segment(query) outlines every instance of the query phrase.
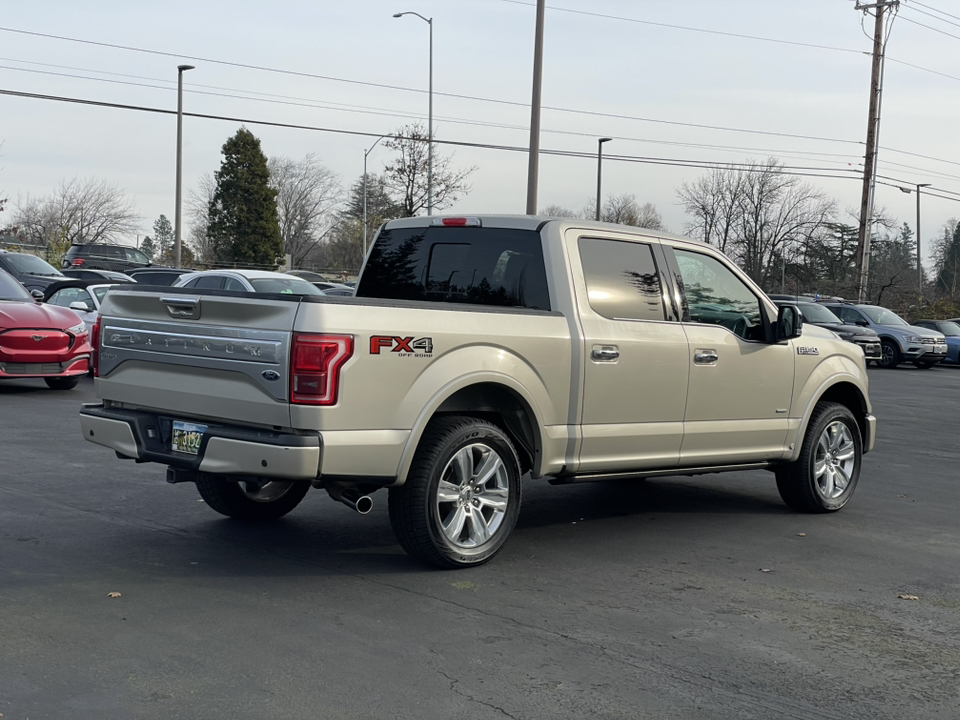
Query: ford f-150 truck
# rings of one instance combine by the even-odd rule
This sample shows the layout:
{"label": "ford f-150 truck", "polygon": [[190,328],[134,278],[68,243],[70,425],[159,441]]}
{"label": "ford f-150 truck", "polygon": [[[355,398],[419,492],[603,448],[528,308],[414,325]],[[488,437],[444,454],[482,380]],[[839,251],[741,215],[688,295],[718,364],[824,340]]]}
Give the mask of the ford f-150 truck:
{"label": "ford f-150 truck", "polygon": [[402,218],[383,225],[365,261],[354,299],[130,286],[112,289],[101,308],[95,369],[99,404],[84,405],[80,417],[84,438],[117,451],[118,457],[165,464],[169,482],[194,482],[206,504],[226,516],[251,520],[277,519],[296,507],[312,485],[364,514],[372,508],[371,492],[388,487],[390,520],[402,548],[423,561],[445,567],[478,565],[499,552],[518,519],[524,476],[557,484],[586,480],[691,475],[760,468],[772,470],[783,501],[801,512],[835,512],[850,499],[876,435],[862,350],[828,331],[803,324],[796,306],[776,307],[750,279],[716,249],[701,242],[619,225],[527,216]]}

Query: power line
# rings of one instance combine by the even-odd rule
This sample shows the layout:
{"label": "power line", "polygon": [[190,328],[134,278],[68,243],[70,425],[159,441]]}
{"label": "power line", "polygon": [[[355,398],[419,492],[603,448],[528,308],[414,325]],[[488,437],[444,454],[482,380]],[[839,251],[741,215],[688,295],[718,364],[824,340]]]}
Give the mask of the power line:
{"label": "power line", "polygon": [[[728,37],[796,46],[850,53],[865,54],[860,50],[773,38],[694,27],[670,24],[594,12],[554,6],[548,6],[547,10],[621,21],[663,28],[681,30]],[[523,0],[500,0],[507,3],[533,7],[537,4]]]}
{"label": "power line", "polygon": [[910,0],[910,5],[917,5],[958,20],[960,20],[960,16],[954,15],[925,4],[923,2],[919,2],[919,0]]}
{"label": "power line", "polygon": [[[192,112],[185,112],[184,116],[202,119],[217,120],[274,127],[305,130],[363,137],[387,137],[397,139],[406,139],[399,135],[324,127]],[[62,102],[113,109],[120,109],[167,115],[176,114],[175,110],[102,101],[0,89],[0,95]],[[605,157],[626,162],[636,162],[684,167],[741,169],[748,171],[757,166],[750,163],[727,163],[644,156],[610,155]],[[856,170],[802,166],[780,166],[789,173],[813,177],[837,178],[852,177]],[[441,145],[528,153],[528,147],[507,145],[434,139],[435,143]],[[545,150],[540,151],[545,154],[567,157],[592,159],[596,155],[591,151]]]}
{"label": "power line", "polygon": [[956,39],[960,40],[960,36],[956,35],[940,29],[919,22],[906,17],[903,18],[904,21],[930,30],[947,36]]}
{"label": "power line", "polygon": [[[194,61],[296,76],[408,92],[423,94],[427,91],[421,89],[348,79],[303,72],[286,70],[235,62],[167,52],[35,32],[5,27],[0,27],[0,31],[4,31],[32,36],[124,50],[134,52],[186,59]],[[863,144],[858,141],[819,137],[759,130],[689,123],[570,108],[551,106],[543,106],[544,110],[585,115],[615,119],[621,119],[703,129],[750,134],[853,144]],[[505,105],[525,108],[529,107],[528,103],[434,91],[434,95],[456,99],[495,103]]]}
{"label": "power line", "polygon": [[[300,107],[359,113],[378,116],[404,118],[424,118],[421,113],[399,112],[386,109],[327,102],[268,93],[194,84],[188,87],[203,87],[227,92],[212,92],[187,89],[188,93],[204,96],[247,100]],[[659,140],[629,136],[613,135],[616,140],[683,147],[710,149],[726,152],[754,152],[771,153],[782,157],[815,156],[854,159],[849,153],[829,153],[813,151],[792,151],[777,149]],[[152,89],[166,90],[171,89],[163,86],[120,80],[0,65],[0,69],[31,73],[56,77],[61,77]],[[513,130],[527,130],[525,126],[446,116],[441,116],[437,119],[450,123]],[[595,137],[595,133],[544,128],[545,133],[578,137]],[[165,83],[173,81],[119,73],[104,73],[122,77]],[[14,62],[23,62],[62,69],[74,69],[84,72],[101,72],[96,70],[14,60]],[[239,94],[245,92],[267,96],[261,97]]]}
{"label": "power line", "polygon": [[912,5],[905,5],[903,6],[912,12],[916,12],[935,19],[939,21],[956,27],[960,27],[960,23],[953,22],[940,17],[932,13],[912,7]]}

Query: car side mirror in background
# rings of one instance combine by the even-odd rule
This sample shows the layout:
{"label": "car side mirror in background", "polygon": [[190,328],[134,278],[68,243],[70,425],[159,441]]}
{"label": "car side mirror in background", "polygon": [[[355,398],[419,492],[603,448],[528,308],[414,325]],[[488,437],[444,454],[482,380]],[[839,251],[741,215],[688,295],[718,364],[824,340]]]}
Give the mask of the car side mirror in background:
{"label": "car side mirror in background", "polygon": [[35,289],[30,291],[32,296],[37,303],[42,302],[44,297],[44,293],[39,290]]}
{"label": "car side mirror in background", "polygon": [[775,341],[788,340],[801,336],[803,321],[798,307],[791,305],[784,305],[779,307],[778,315],[775,330]]}
{"label": "car side mirror in background", "polygon": [[93,309],[89,304],[82,301],[75,301],[70,304],[69,308],[76,311],[85,312],[91,312]]}

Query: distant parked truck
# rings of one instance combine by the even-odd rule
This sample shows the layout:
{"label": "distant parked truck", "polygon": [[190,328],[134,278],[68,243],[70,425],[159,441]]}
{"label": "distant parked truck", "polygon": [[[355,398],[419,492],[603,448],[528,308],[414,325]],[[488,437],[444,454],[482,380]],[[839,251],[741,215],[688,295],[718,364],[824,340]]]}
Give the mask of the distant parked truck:
{"label": "distant parked truck", "polygon": [[803,325],[796,306],[777,307],[719,251],[703,243],[620,225],[534,217],[486,216],[412,218],[388,222],[380,231],[362,270],[355,299],[178,288],[161,292],[129,285],[112,289],[101,309],[96,389],[103,402],[82,407],[80,420],[84,437],[131,459],[165,464],[169,482],[193,481],[209,506],[230,517],[254,520],[278,519],[296,506],[313,485],[362,513],[370,511],[372,491],[389,488],[389,517],[401,546],[421,560],[444,567],[476,566],[501,550],[520,512],[523,476],[559,484],[588,480],[688,475],[763,468],[773,471],[784,502],[803,512],[830,512],[845,506],[859,481],[863,454],[873,448],[876,432],[862,350],[823,329]]}

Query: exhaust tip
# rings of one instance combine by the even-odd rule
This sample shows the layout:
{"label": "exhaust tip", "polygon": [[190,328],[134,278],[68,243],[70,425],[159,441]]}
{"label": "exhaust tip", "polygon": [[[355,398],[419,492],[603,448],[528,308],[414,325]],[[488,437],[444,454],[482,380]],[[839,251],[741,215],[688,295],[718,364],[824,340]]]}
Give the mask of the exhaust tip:
{"label": "exhaust tip", "polygon": [[365,515],[372,511],[373,507],[373,499],[367,495],[358,497],[354,504],[354,508],[360,515]]}

